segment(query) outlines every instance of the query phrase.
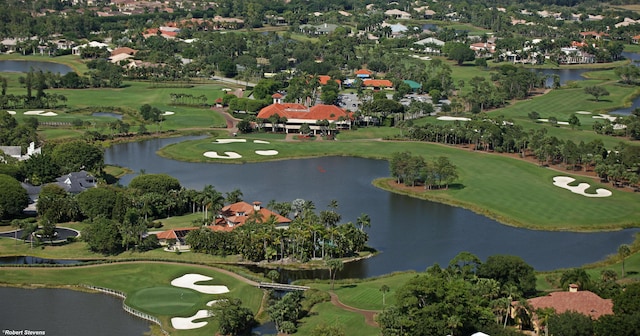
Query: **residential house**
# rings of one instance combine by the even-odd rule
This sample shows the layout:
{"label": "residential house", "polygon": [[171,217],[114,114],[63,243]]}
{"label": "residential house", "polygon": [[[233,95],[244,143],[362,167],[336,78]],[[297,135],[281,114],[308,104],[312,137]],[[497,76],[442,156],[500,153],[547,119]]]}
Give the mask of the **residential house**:
{"label": "residential house", "polygon": [[585,32],[580,32],[580,36],[584,39],[589,38],[593,38],[597,40],[603,39],[603,37],[608,36],[609,36],[609,34],[601,32],[592,31],[589,31]]}
{"label": "residential house", "polygon": [[438,54],[441,52],[441,48],[444,46],[445,42],[432,37],[430,37],[418,41],[413,44],[416,44],[424,47],[423,51],[427,53],[434,53]]}
{"label": "residential house", "polygon": [[633,36],[631,40],[633,44],[639,44],[640,42],[640,35],[635,35],[637,36]]}
{"label": "residential house", "polygon": [[106,48],[110,53],[113,49],[110,49],[108,44],[100,42],[95,41],[91,41],[91,42],[77,46],[72,48],[72,54],[75,55],[80,55],[81,53],[82,49],[89,48]]}
{"label": "residential house", "polygon": [[[27,148],[27,152],[23,156],[21,146],[0,146],[0,152],[4,152],[5,154],[17,159],[17,160],[22,161],[29,159],[33,155],[42,153],[40,147],[36,148],[34,142],[31,142]],[[0,158],[0,162],[2,162],[2,158]]]}
{"label": "residential house", "polygon": [[285,229],[289,227],[291,220],[272,211],[261,206],[261,202],[256,201],[251,204],[242,201],[223,207],[220,213],[216,218],[215,222],[210,228],[215,231],[231,231],[235,228],[245,224],[247,220],[255,220],[259,222],[268,222],[272,217],[275,221],[275,228]]}
{"label": "residential house", "polygon": [[370,78],[373,74],[373,72],[369,70],[365,69],[360,69],[356,71],[355,72],[356,77],[360,78],[361,79],[365,79]]}
{"label": "residential house", "polygon": [[325,35],[333,33],[337,28],[339,26],[335,24],[325,23],[324,24],[316,25],[301,25],[299,28],[302,33],[314,35]]}
{"label": "residential house", "polygon": [[494,54],[496,50],[496,46],[494,43],[488,42],[477,42],[479,43],[474,43],[470,45],[470,49],[472,49],[475,53],[477,58],[478,57],[489,57],[493,54]]}
{"label": "residential house", "polygon": [[575,47],[565,47],[560,49],[562,53],[559,59],[560,63],[567,64],[585,64],[596,63],[596,59],[594,55],[585,52],[580,50]]}
{"label": "residential house", "polygon": [[384,16],[394,19],[411,19],[411,14],[407,12],[401,10],[395,9],[391,9],[384,12]]}
{"label": "residential house", "polygon": [[[281,94],[277,93],[272,96],[274,103],[261,109],[257,116],[258,119],[268,120],[272,116],[276,114],[280,117],[285,117],[287,121],[274,125],[278,128],[284,128],[286,133],[291,133],[300,132],[301,125],[305,124],[309,125],[313,134],[318,134],[331,133],[331,129],[321,123],[324,119],[335,124],[337,128],[350,128],[351,124],[352,115],[344,110],[334,105],[328,105],[320,104],[309,107],[296,103],[283,103]],[[264,123],[266,127],[275,127],[272,123],[268,121]]]}
{"label": "residential house", "polygon": [[392,82],[388,80],[372,79],[366,79],[364,80],[363,81],[363,86],[373,89],[375,91],[383,89],[393,89],[393,84]]}
{"label": "residential house", "polygon": [[199,229],[199,227],[192,227],[188,228],[180,228],[167,230],[156,234],[160,245],[164,246],[173,245],[174,249],[182,250],[184,249],[188,249],[188,245],[186,244],[185,239],[186,235],[191,231]]}
{"label": "residential house", "polygon": [[[327,85],[327,83],[331,80],[331,76],[325,75],[321,75],[317,76],[320,85]],[[341,80],[337,79],[334,79],[334,81],[339,85],[340,89],[342,84]]]}
{"label": "residential house", "polygon": [[603,299],[596,294],[590,291],[579,291],[577,285],[571,284],[568,292],[553,292],[545,296],[534,298],[527,300],[529,306],[531,310],[533,326],[536,332],[540,332],[541,326],[535,312],[536,310],[544,308],[552,308],[559,314],[569,311],[573,311],[590,317],[595,320],[604,315],[609,315],[613,314],[613,303],[611,299]]}
{"label": "residential house", "polygon": [[403,83],[407,84],[411,88],[412,92],[417,92],[421,91],[422,87],[422,84],[412,80],[404,80]]}
{"label": "residential house", "polygon": [[83,191],[97,186],[97,179],[90,174],[83,170],[79,172],[73,172],[63,176],[57,178],[55,184],[63,188],[66,192],[77,194]]}

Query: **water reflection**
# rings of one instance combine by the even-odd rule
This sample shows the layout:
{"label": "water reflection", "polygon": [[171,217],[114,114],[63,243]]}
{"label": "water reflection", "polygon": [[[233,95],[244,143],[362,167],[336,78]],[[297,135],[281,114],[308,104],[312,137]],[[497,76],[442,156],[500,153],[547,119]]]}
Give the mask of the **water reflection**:
{"label": "water reflection", "polygon": [[0,72],[23,72],[25,73],[31,71],[32,69],[36,71],[41,70],[45,72],[49,71],[53,73],[58,73],[62,75],[73,71],[73,69],[66,65],[52,62],[32,61],[1,60],[0,61]]}
{"label": "water reflection", "polygon": [[[520,256],[538,270],[572,267],[599,260],[615,251],[620,244],[631,242],[637,229],[595,233],[581,233],[534,231],[509,227],[467,210],[390,193],[371,186],[372,179],[389,175],[387,161],[345,157],[331,157],[236,165],[232,164],[192,163],[174,161],[156,156],[155,151],[165,145],[190,138],[157,139],[140,143],[119,144],[107,149],[105,155],[105,163],[126,166],[137,172],[143,169],[148,173],[166,173],[179,179],[183,186],[200,190],[208,183],[223,192],[241,189],[246,201],[291,201],[297,198],[312,200],[318,210],[324,210],[332,199],[337,199],[343,222],[355,221],[361,213],[369,213],[373,226],[367,230],[370,236],[370,246],[382,252],[375,257],[348,264],[343,272],[350,277],[366,277],[406,270],[423,270],[435,262],[445,265],[460,251],[469,251],[483,259],[494,254],[510,254]],[[121,179],[126,185],[134,175]]]}

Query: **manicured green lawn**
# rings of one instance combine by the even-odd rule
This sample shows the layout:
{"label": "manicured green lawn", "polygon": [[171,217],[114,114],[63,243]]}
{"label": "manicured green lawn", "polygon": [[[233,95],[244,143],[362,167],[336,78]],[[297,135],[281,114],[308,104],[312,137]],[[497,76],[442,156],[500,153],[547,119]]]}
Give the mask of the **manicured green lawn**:
{"label": "manicured green lawn", "polygon": [[[136,263],[134,264],[112,264],[93,267],[51,268],[2,268],[2,276],[1,283],[12,285],[26,285],[39,284],[51,286],[62,286],[83,284],[104,287],[124,292],[128,296],[126,303],[132,307],[156,315],[163,323],[163,327],[173,335],[211,335],[217,330],[217,326],[213,319],[207,319],[210,323],[205,327],[188,331],[175,330],[171,327],[170,318],[177,316],[191,316],[201,309],[207,309],[206,302],[217,299],[231,297],[241,299],[244,305],[256,313],[261,304],[262,296],[261,290],[215,270],[196,266],[153,263]],[[208,276],[215,279],[202,284],[226,285],[231,292],[223,295],[202,294],[193,290],[172,287],[170,283],[174,279],[188,273],[195,273]]]}
{"label": "manicured green lawn", "polygon": [[[337,294],[341,302],[346,305],[361,309],[370,310],[381,310],[384,308],[383,303],[383,292],[379,290],[384,284],[390,289],[384,296],[386,307],[395,304],[395,294],[397,289],[411,279],[419,274],[415,272],[402,272],[364,280],[348,280],[336,281],[334,288],[334,293]],[[330,283],[324,282],[313,282],[304,284],[320,290],[329,291],[331,287]]]}
{"label": "manicured green lawn", "polygon": [[314,306],[311,311],[310,316],[302,319],[296,335],[309,335],[313,329],[320,325],[329,325],[336,326],[344,330],[345,335],[354,336],[365,336],[378,335],[380,332],[379,328],[372,327],[366,324],[362,315],[357,313],[346,311],[338,308],[328,301]]}

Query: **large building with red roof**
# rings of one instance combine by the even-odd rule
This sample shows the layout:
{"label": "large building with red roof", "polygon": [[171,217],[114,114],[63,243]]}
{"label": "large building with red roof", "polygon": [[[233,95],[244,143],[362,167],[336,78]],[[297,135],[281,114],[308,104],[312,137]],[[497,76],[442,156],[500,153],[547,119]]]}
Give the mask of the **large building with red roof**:
{"label": "large building with red roof", "polygon": [[260,222],[268,222],[272,216],[276,223],[276,228],[288,228],[291,220],[272,211],[261,206],[261,202],[254,202],[250,204],[246,202],[239,202],[223,207],[214,224],[210,228],[215,231],[230,231],[237,227],[243,225],[248,219],[254,219]]}
{"label": "large building with red roof", "polygon": [[[589,317],[595,320],[604,315],[613,315],[613,303],[611,299],[603,299],[596,294],[590,291],[578,291],[578,285],[571,284],[569,291],[559,292],[553,292],[545,296],[538,297],[527,300],[532,313],[539,309],[548,308],[552,308],[559,314],[570,311],[574,311]],[[539,330],[538,321],[534,313],[532,320],[534,325],[534,329]]]}
{"label": "large building with red roof", "polygon": [[329,131],[326,125],[323,126],[321,121],[326,120],[330,123],[335,123],[337,128],[350,128],[352,115],[346,111],[334,105],[328,105],[320,104],[309,107],[296,103],[283,103],[281,94],[277,93],[272,96],[274,103],[261,109],[257,116],[260,119],[266,120],[265,126],[270,127],[274,127],[268,119],[276,114],[281,118],[286,118],[286,122],[281,122],[277,124],[277,128],[283,128],[286,133],[293,133],[300,132],[301,125],[305,124],[309,125],[313,133],[316,134]]}

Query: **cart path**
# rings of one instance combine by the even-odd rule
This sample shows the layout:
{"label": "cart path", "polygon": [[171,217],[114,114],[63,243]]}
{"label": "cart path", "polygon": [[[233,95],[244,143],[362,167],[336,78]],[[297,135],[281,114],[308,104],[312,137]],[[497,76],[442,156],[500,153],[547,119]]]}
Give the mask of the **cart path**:
{"label": "cart path", "polygon": [[379,327],[378,323],[375,320],[375,315],[379,314],[381,311],[373,310],[366,310],[353,307],[346,305],[341,302],[336,294],[332,290],[330,293],[331,299],[331,303],[337,307],[345,310],[357,313],[363,315],[367,324],[374,327]]}

